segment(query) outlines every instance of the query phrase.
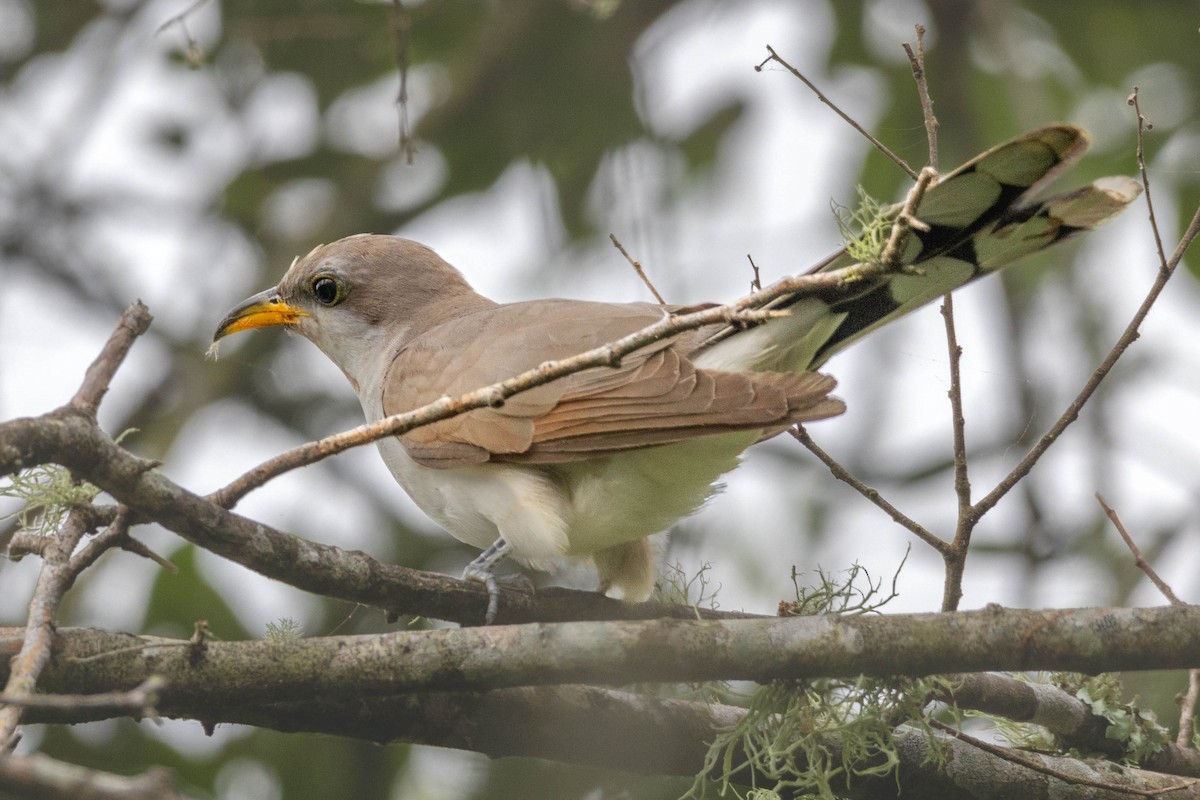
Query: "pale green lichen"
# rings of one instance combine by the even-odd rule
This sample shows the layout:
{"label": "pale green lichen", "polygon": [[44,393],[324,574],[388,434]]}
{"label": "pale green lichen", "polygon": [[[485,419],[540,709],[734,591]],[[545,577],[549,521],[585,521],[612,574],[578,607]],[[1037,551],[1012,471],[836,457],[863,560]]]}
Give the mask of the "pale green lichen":
{"label": "pale green lichen", "polygon": [[[710,746],[703,769],[686,796],[695,800],[713,794],[756,800],[773,800],[785,791],[791,796],[830,799],[837,797],[837,789],[853,783],[856,778],[894,775],[899,761],[894,732],[901,722],[928,735],[936,759],[943,752],[925,713],[931,697],[945,693],[950,683],[944,678],[859,678],[855,680],[830,679],[771,682],[741,698],[747,712],[735,726],[718,734]],[[883,580],[874,580],[863,566],[855,564],[839,575],[817,570],[815,587],[803,587],[793,569],[797,600],[781,603],[780,613],[787,616],[819,614],[857,615],[876,611],[896,595],[894,576],[890,593],[883,593]]]}
{"label": "pale green lichen", "polygon": [[890,235],[895,216],[894,207],[884,205],[870,196],[862,187],[857,187],[858,202],[855,208],[833,204],[833,211],[846,253],[860,264],[879,264]]}
{"label": "pale green lichen", "polygon": [[[91,503],[101,490],[93,484],[75,478],[66,468],[56,464],[43,464],[16,473],[8,477],[6,484],[0,485],[0,497],[14,498],[24,504],[15,511],[0,517],[4,519],[15,517],[20,528],[27,533],[44,536],[52,535],[61,528],[72,508]],[[126,436],[138,430],[132,427],[120,434],[115,441],[119,444]]]}
{"label": "pale green lichen", "polygon": [[303,629],[299,622],[289,617],[285,617],[273,622],[267,622],[264,640],[278,642],[285,642],[303,638]]}
{"label": "pale green lichen", "polygon": [[61,528],[72,507],[89,503],[99,494],[100,489],[90,483],[76,480],[66,468],[51,463],[21,471],[9,477],[7,484],[0,486],[0,497],[14,498],[23,502],[22,507],[0,519],[16,518],[21,529],[29,533],[45,536],[52,535]]}

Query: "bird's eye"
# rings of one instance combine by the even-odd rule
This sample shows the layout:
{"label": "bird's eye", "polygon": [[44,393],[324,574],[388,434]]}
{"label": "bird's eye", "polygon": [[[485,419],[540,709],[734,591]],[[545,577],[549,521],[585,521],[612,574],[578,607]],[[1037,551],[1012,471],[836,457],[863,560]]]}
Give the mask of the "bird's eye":
{"label": "bird's eye", "polygon": [[338,284],[334,279],[327,276],[321,276],[314,278],[311,284],[311,289],[314,296],[319,302],[325,305],[330,306],[335,304],[341,299]]}

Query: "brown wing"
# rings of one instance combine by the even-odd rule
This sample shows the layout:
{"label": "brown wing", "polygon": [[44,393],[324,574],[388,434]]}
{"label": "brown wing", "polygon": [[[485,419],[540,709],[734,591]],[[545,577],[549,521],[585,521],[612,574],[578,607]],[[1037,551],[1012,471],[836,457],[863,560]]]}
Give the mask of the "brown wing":
{"label": "brown wing", "polygon": [[[623,359],[621,367],[590,369],[512,397],[499,409],[481,409],[401,435],[401,440],[411,458],[428,467],[449,467],[489,461],[540,463],[571,461],[601,454],[681,441],[692,437],[752,429],[777,430],[794,422],[834,416],[845,409],[839,400],[827,396],[835,384],[832,378],[812,373],[733,373],[697,369],[684,355],[703,332],[652,345]],[[394,361],[384,382],[383,406],[386,413],[407,411],[446,395],[454,396],[518,374],[547,360],[567,357],[616,339],[662,319],[662,308],[647,304],[609,304],[564,300],[546,300],[491,307],[431,329],[407,346]]]}

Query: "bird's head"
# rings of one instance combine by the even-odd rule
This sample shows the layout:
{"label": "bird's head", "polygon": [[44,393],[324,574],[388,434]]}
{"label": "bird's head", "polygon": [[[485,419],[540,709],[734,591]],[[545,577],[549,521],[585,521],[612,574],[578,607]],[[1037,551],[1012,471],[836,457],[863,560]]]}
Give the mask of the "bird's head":
{"label": "bird's head", "polygon": [[461,274],[429,248],[414,241],[388,236],[361,234],[316,247],[303,258],[296,258],[278,285],[249,297],[229,311],[217,326],[210,352],[214,352],[218,341],[231,334],[256,328],[281,326],[307,337],[341,368],[357,389],[384,352],[397,350],[403,343],[457,310],[474,305],[474,301],[488,302],[474,293]]}

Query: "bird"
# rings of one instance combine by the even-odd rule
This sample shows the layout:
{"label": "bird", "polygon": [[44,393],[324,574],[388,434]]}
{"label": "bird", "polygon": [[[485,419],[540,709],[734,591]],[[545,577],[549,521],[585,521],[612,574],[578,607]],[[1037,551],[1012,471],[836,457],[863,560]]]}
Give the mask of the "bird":
{"label": "bird", "polygon": [[[649,538],[700,508],[748,447],[798,424],[833,417],[845,410],[832,377],[817,371],[829,358],[865,334],[981,276],[1101,224],[1123,210],[1142,190],[1136,180],[1120,175],[1038,201],[1037,191],[1086,150],[1090,137],[1077,126],[1043,127],[990,149],[933,183],[918,203],[899,268],[855,282],[838,292],[796,292],[763,304],[771,318],[758,323],[715,324],[655,342],[622,358],[617,366],[591,368],[514,395],[504,402],[376,441],[382,460],[416,505],[454,537],[483,551],[464,569],[463,578],[484,582],[490,595],[484,622],[494,622],[500,600],[495,568],[507,557],[534,569],[551,571],[565,560],[591,562],[602,590],[635,602],[652,594],[656,556]],[[537,366],[603,345],[687,309],[644,302],[614,303],[566,299],[497,303],[477,293],[460,272],[423,244],[390,235],[358,234],[316,247],[293,262],[278,284],[235,305],[216,326],[213,343],[240,331],[278,325],[309,339],[339,367],[355,391],[368,423],[500,381]],[[849,246],[809,270],[816,273],[854,265],[863,255]],[[894,219],[900,208],[893,205],[882,216]]]}

